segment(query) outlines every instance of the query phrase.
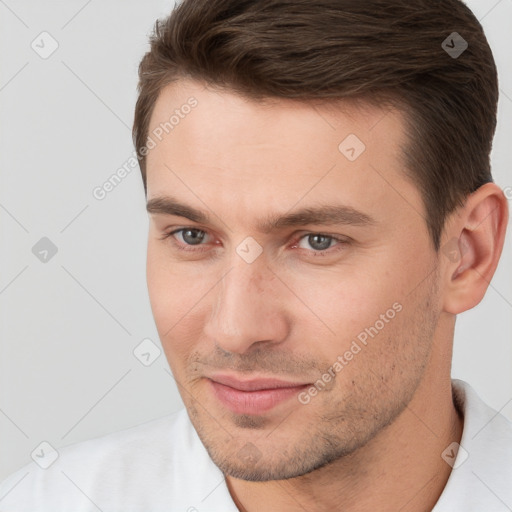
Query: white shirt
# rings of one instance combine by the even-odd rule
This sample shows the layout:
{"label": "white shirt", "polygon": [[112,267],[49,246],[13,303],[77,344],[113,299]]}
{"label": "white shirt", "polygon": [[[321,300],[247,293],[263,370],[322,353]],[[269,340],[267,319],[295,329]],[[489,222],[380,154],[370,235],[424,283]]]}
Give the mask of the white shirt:
{"label": "white shirt", "polygon": [[[177,413],[118,432],[61,448],[57,459],[45,470],[34,461],[12,474],[0,484],[0,512],[238,512],[229,492],[223,474],[212,461],[183,409]],[[464,427],[460,451],[445,449],[444,456],[454,468],[443,492],[432,512],[504,512],[512,510],[512,424],[500,414],[485,405],[471,387],[462,381],[454,380],[453,385],[456,399],[464,416]],[[42,449],[35,457],[42,466],[46,465],[57,455]]]}

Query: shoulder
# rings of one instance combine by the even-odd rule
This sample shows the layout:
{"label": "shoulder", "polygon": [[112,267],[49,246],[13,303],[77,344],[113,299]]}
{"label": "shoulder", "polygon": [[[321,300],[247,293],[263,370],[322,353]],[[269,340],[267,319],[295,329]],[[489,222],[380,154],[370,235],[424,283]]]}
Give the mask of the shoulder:
{"label": "shoulder", "polygon": [[[222,474],[209,458],[184,409],[174,414],[114,433],[61,448],[54,454],[41,452],[39,461],[34,461],[17,471],[0,484],[0,509],[19,512],[67,511],[82,512],[96,510],[156,510],[172,503],[185,510],[194,503],[189,503],[191,494],[215,481],[217,485]],[[202,476],[196,477],[196,463],[203,470]],[[56,460],[48,466],[48,462],[57,455]]]}
{"label": "shoulder", "polygon": [[453,380],[454,401],[464,417],[463,433],[455,460],[449,465],[453,465],[452,473],[434,511],[441,512],[459,510],[484,510],[488,512],[509,510],[512,503],[512,423],[500,413],[487,405],[469,384],[459,380]]}

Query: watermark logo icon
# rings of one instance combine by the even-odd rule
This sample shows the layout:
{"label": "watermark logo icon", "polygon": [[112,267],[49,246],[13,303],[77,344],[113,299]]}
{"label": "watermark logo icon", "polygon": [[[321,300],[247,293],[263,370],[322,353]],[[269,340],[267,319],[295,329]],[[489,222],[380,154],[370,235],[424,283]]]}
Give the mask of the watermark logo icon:
{"label": "watermark logo icon", "polygon": [[339,144],[338,149],[349,161],[353,162],[365,151],[366,147],[364,143],[354,134],[350,134]]}
{"label": "watermark logo icon", "polygon": [[453,236],[447,243],[443,245],[442,249],[442,253],[453,263],[460,261],[462,257],[467,251],[466,247],[459,244],[459,239]]}
{"label": "watermark logo icon", "polygon": [[158,358],[161,354],[160,348],[149,338],[145,338],[142,342],[137,345],[133,351],[134,356],[145,366],[149,366],[153,364]]}
{"label": "watermark logo icon", "polygon": [[46,31],[42,31],[32,42],[31,47],[42,59],[46,60],[58,49],[59,45],[58,41],[50,34]]}
{"label": "watermark logo icon", "polygon": [[453,442],[442,452],[441,456],[446,463],[454,469],[456,469],[462,465],[469,457],[469,453],[457,442]]}
{"label": "watermark logo icon", "polygon": [[43,441],[32,451],[31,456],[35,463],[43,469],[47,469],[58,459],[59,455],[57,450],[47,441]]}
{"label": "watermark logo icon", "polygon": [[457,32],[452,32],[442,43],[442,47],[449,56],[456,60],[468,47],[468,42]]}
{"label": "watermark logo icon", "polygon": [[236,250],[237,254],[249,264],[255,261],[262,253],[263,249],[259,243],[255,239],[251,237],[247,237],[237,246]]}
{"label": "watermark logo icon", "polygon": [[58,251],[57,247],[48,237],[42,237],[32,248],[32,253],[43,263],[49,262]]}
{"label": "watermark logo icon", "polygon": [[242,461],[247,465],[251,465],[251,466],[255,465],[257,461],[261,458],[262,454],[260,450],[252,443],[248,442],[239,450],[237,456]]}

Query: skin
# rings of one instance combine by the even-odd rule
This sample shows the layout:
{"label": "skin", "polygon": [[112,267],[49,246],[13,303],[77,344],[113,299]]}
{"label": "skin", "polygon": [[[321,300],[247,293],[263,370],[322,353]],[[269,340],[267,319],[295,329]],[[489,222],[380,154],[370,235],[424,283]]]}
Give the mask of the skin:
{"label": "skin", "polygon": [[[256,102],[185,79],[163,89],[153,110],[150,133],[193,95],[198,104],[147,155],[147,201],[170,195],[183,204],[203,211],[211,218],[204,223],[156,211],[150,212],[147,263],[147,279],[151,305],[161,342],[191,420],[210,455],[226,476],[227,485],[238,509],[247,511],[394,510],[430,511],[443,490],[451,470],[440,455],[452,441],[460,441],[463,423],[452,402],[450,372],[455,315],[476,305],[484,295],[501,253],[508,214],[505,196],[495,184],[484,185],[447,219],[441,242],[461,250],[455,259],[434,250],[425,220],[426,213],[419,191],[406,176],[400,150],[407,140],[401,113],[349,102],[325,105],[285,100]],[[268,376],[301,383],[314,383],[348,351],[359,335],[396,304],[401,309],[362,347],[306,405],[294,397],[261,414],[234,414],[213,395],[208,378],[220,371],[245,379]],[[267,232],[259,226],[267,218],[327,204],[348,207],[371,217],[372,223],[323,223],[286,226]],[[350,134],[355,134],[367,147],[356,160],[350,162],[337,147]],[[248,237],[255,239],[263,252],[250,264],[235,249]],[[182,228],[200,230],[189,233],[167,234]],[[251,460],[240,457],[240,451],[254,454]]]}

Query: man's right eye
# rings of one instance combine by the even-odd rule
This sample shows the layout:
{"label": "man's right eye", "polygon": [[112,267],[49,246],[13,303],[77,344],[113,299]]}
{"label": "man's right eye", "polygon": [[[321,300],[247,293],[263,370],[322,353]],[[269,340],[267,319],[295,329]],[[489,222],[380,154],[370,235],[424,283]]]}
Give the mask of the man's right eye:
{"label": "man's right eye", "polygon": [[206,232],[198,229],[184,228],[170,232],[170,236],[174,236],[179,234],[179,240],[188,245],[199,245],[205,239]]}
{"label": "man's right eye", "polygon": [[192,247],[196,246],[205,245],[204,241],[207,240],[208,234],[203,230],[196,228],[181,228],[164,233],[160,240],[169,240],[177,249],[187,251],[198,251]]}

